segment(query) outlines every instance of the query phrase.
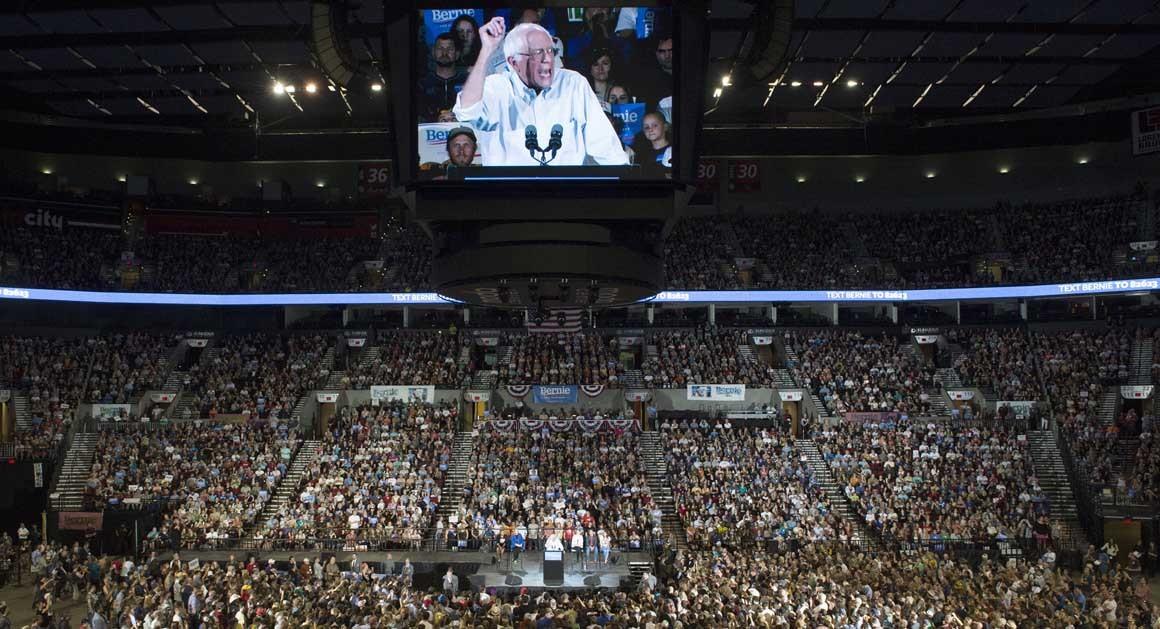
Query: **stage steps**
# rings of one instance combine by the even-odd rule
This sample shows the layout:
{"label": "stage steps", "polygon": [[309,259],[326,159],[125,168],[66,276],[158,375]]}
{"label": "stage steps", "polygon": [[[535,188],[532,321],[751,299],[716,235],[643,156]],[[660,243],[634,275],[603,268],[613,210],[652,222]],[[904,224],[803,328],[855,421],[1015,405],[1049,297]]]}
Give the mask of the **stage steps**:
{"label": "stage steps", "polygon": [[664,457],[665,448],[662,442],[663,437],[655,430],[642,431],[640,439],[641,451],[644,457],[651,496],[653,501],[662,509],[662,527],[665,544],[675,537],[677,549],[688,549],[685,530],[675,510],[675,504],[669,480],[667,464]]}

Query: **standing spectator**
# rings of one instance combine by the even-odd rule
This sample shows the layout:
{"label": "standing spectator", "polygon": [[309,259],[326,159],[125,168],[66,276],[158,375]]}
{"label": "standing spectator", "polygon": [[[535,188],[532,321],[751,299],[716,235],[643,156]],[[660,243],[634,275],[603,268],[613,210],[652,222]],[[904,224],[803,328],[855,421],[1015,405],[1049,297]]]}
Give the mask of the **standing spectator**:
{"label": "standing spectator", "polygon": [[459,579],[457,575],[455,575],[452,568],[448,567],[447,571],[443,577],[442,583],[444,592],[448,593],[451,599],[457,595],[459,587]]}

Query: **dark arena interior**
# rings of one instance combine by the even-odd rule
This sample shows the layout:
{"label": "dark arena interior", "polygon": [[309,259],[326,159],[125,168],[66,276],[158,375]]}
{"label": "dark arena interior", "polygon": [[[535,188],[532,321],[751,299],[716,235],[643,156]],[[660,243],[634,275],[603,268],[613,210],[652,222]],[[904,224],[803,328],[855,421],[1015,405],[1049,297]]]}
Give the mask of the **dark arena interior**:
{"label": "dark arena interior", "polygon": [[121,629],[354,627],[990,629],[1160,627],[1160,444],[1154,435],[1160,346],[1160,5],[1156,0],[546,0],[12,0],[0,4],[0,558],[0,627]]}

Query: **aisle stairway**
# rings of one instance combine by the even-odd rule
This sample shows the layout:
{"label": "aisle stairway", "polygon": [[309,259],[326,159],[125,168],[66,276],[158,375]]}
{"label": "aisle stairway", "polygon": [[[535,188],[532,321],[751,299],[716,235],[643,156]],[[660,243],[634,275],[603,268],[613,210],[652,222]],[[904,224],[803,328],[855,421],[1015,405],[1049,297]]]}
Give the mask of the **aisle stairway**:
{"label": "aisle stairway", "polygon": [[194,419],[198,418],[200,410],[196,408],[194,394],[187,392],[182,392],[174,404],[172,410],[169,416],[174,419],[185,419],[187,409],[189,412],[189,418]]}
{"label": "aisle stairway", "polygon": [[[468,481],[468,474],[477,431],[458,431],[455,437],[452,454],[440,493],[439,503],[432,522],[437,523],[456,513],[462,504],[464,496],[464,489]],[[428,533],[427,547],[438,551],[446,549],[435,548],[434,529]]]}
{"label": "aisle stairway", "polygon": [[641,432],[640,442],[652,499],[662,510],[662,527],[665,543],[675,536],[677,549],[688,549],[684,527],[681,524],[675,509],[675,505],[668,474],[667,464],[664,457],[664,448],[661,435],[655,429]]}
{"label": "aisle stairway", "polygon": [[774,378],[775,386],[779,389],[786,389],[797,388],[798,385],[789,369],[781,368],[774,369]]}
{"label": "aisle stairway", "polygon": [[1114,386],[1107,386],[1101,396],[1098,413],[1101,424],[1105,427],[1109,427],[1114,424],[1117,417],[1118,407],[1120,396],[1119,388]]}
{"label": "aisle stairway", "polygon": [[811,439],[795,439],[795,446],[801,454],[805,455],[815,478],[822,488],[833,512],[841,518],[856,524],[856,529],[863,540],[872,540],[876,539],[866,527],[864,520],[846,497],[842,486],[836,479],[816,443]]}
{"label": "aisle stairway", "polygon": [[26,394],[13,391],[11,401],[13,406],[15,427],[17,432],[24,432],[32,429],[30,402]]}
{"label": "aisle stairway", "polygon": [[1065,540],[1070,540],[1072,546],[1082,541],[1083,533],[1078,521],[1078,511],[1071,485],[1066,472],[1061,454],[1058,449],[1053,431],[1029,431],[1027,435],[1035,472],[1041,487],[1051,501],[1051,517],[1053,521],[1058,521],[1064,531]]}
{"label": "aisle stairway", "polygon": [[952,368],[937,368],[935,378],[942,386],[944,390],[949,389],[962,388],[963,385],[960,377],[956,370]]}
{"label": "aisle stairway", "polygon": [[188,375],[188,371],[174,370],[169,372],[162,388],[163,392],[169,392],[174,393],[178,392],[183,388],[186,376]]}
{"label": "aisle stairway", "polygon": [[480,370],[472,374],[469,386],[470,390],[490,390],[494,389],[498,381],[498,372],[494,370]]}
{"label": "aisle stairway", "polygon": [[336,349],[333,347],[328,347],[321,361],[321,367],[328,370],[328,374],[324,386],[326,390],[337,390],[341,389],[343,380],[347,375],[345,369],[340,369],[336,363]]}
{"label": "aisle stairway", "polygon": [[298,500],[298,489],[303,476],[320,454],[322,449],[322,441],[314,440],[304,440],[293,457],[285,475],[275,489],[272,497],[264,506],[258,517],[254,521],[247,525],[247,531],[251,534],[265,522],[279,511],[284,504]]}
{"label": "aisle stairway", "polygon": [[1129,380],[1128,385],[1147,385],[1152,383],[1151,368],[1154,352],[1154,344],[1151,338],[1136,339],[1133,343]]}
{"label": "aisle stairway", "polygon": [[60,475],[55,481],[50,496],[56,495],[50,501],[50,507],[57,511],[84,511],[84,495],[86,482],[91,472],[97,440],[97,433],[81,433],[77,432],[62,464]]}

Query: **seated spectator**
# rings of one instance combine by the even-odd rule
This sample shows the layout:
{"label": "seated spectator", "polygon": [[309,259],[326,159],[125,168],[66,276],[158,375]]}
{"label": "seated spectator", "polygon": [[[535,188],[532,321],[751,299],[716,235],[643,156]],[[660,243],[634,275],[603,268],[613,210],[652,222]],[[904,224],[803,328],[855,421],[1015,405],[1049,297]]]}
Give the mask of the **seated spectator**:
{"label": "seated spectator", "polygon": [[450,387],[460,387],[470,380],[471,363],[465,369],[459,363],[464,341],[456,334],[444,332],[427,332],[400,330],[380,332],[375,342],[379,352],[373,360],[361,360],[353,370],[346,385],[354,389],[366,389],[373,385],[430,385]]}
{"label": "seated spectator", "polygon": [[512,347],[510,363],[496,365],[500,385],[578,385],[601,384],[614,387],[619,385],[624,372],[613,346],[614,342],[595,333],[535,333],[508,337],[505,342]]}
{"label": "seated spectator", "polygon": [[1041,398],[1035,371],[1034,356],[1026,335],[1020,329],[988,330],[953,329],[946,335],[950,342],[959,344],[965,349],[954,365],[964,385],[981,388],[995,394],[998,400],[1016,400],[1035,401]]}
{"label": "seated spectator", "polygon": [[742,330],[724,330],[705,326],[694,330],[667,331],[655,334],[649,340],[657,349],[657,358],[644,361],[642,368],[646,382],[653,388],[684,388],[689,384],[744,384],[751,387],[772,387],[774,371],[760,362],[750,361],[741,354],[739,349],[748,342]]}

